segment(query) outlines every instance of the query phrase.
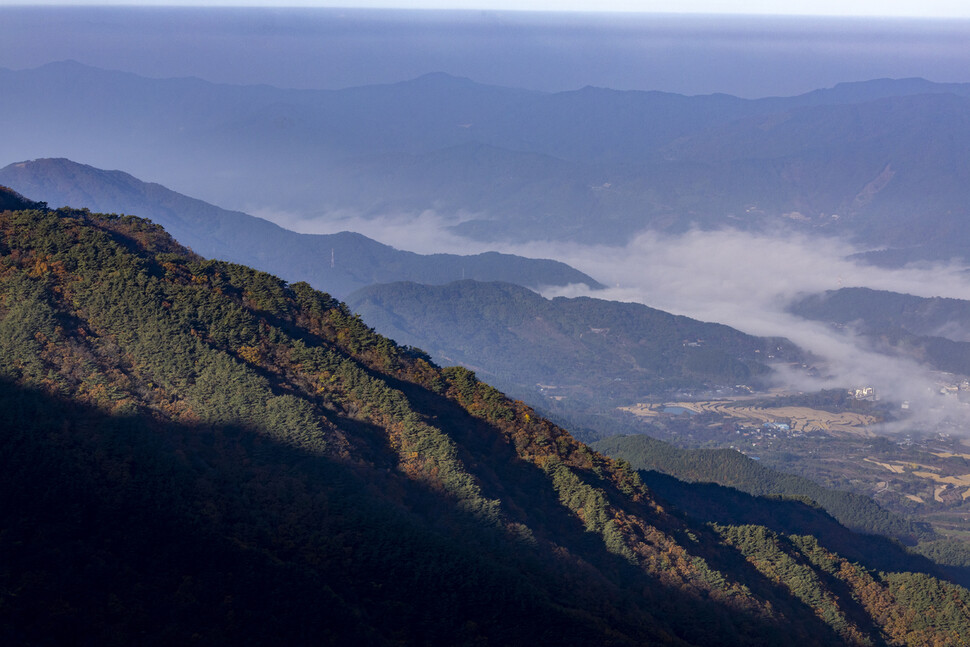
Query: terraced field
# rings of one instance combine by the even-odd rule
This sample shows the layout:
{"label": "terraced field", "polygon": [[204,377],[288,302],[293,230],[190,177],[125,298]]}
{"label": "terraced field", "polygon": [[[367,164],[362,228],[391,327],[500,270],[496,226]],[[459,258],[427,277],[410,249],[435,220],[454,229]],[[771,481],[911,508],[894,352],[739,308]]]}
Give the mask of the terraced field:
{"label": "terraced field", "polygon": [[639,416],[650,417],[663,414],[664,409],[675,408],[697,413],[712,413],[727,418],[733,418],[748,424],[761,425],[767,423],[784,423],[789,425],[792,431],[806,433],[818,432],[855,435],[865,437],[873,437],[870,428],[878,421],[873,416],[851,412],[843,412],[837,413],[805,407],[759,407],[745,406],[743,402],[727,400],[717,401],[681,402],[666,403],[661,405],[639,404],[621,409]]}

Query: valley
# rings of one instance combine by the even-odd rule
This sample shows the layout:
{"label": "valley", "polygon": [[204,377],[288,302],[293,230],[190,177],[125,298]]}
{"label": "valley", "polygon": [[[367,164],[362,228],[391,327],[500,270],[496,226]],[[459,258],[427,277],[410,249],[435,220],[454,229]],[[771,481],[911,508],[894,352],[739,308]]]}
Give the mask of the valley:
{"label": "valley", "polygon": [[[486,645],[970,647],[970,118],[970,58],[963,37],[949,55],[968,60],[943,79],[940,24],[906,20],[791,19],[300,8],[0,7],[0,34],[38,60],[0,55],[0,645],[158,645]],[[777,68],[806,87],[732,94],[717,89],[727,63],[754,79],[777,60],[801,61]],[[149,74],[144,57],[178,60],[182,75]],[[657,64],[627,85],[610,82],[635,60]],[[43,24],[43,55],[10,24]],[[825,55],[837,58],[837,80],[815,81],[811,73]],[[856,37],[892,33],[896,57]],[[872,75],[855,66],[864,50],[890,67]],[[669,83],[698,73],[699,94],[680,94]],[[339,68],[346,84],[313,85]],[[552,69],[586,82],[558,87]],[[970,36],[970,21],[943,30]]]}
{"label": "valley", "polygon": [[620,407],[620,411],[625,411],[637,416],[648,418],[670,413],[678,414],[711,414],[715,417],[727,420],[736,420],[736,433],[745,435],[755,432],[760,427],[779,432],[788,432],[795,437],[808,433],[816,432],[859,435],[870,438],[873,434],[870,428],[878,421],[875,416],[849,412],[832,412],[804,407],[778,406],[746,406],[745,402],[755,398],[736,398],[728,400],[688,402],[674,402],[659,404],[639,404],[629,407]]}
{"label": "valley", "polygon": [[924,432],[918,426],[907,429],[905,416],[893,421],[896,432],[884,430],[888,409],[876,403],[843,400],[843,406],[820,408],[801,406],[771,406],[772,399],[789,396],[753,397],[706,401],[647,403],[621,409],[641,420],[642,432],[684,448],[732,449],[777,470],[802,476],[820,484],[870,497],[888,510],[926,522],[946,536],[961,538],[970,536],[970,441],[963,433],[965,428],[960,422],[943,420]]}

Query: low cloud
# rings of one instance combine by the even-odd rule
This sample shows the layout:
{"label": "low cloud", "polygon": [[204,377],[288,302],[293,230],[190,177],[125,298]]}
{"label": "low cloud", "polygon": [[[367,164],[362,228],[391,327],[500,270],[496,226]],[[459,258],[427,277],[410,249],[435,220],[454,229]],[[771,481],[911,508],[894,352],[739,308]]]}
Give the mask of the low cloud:
{"label": "low cloud", "polygon": [[848,328],[836,330],[822,323],[804,320],[787,312],[788,305],[799,296],[847,287],[866,287],[928,297],[939,296],[970,300],[970,279],[966,267],[953,263],[927,264],[891,269],[869,266],[849,257],[863,250],[839,240],[784,231],[755,233],[729,229],[714,231],[693,230],[677,236],[645,231],[623,246],[588,245],[549,241],[493,244],[467,240],[450,229],[463,218],[445,218],[431,211],[364,219],[351,213],[331,213],[324,219],[276,219],[279,223],[307,233],[330,233],[343,230],[357,231],[395,247],[421,253],[446,252],[468,254],[492,250],[536,258],[550,258],[568,263],[609,287],[595,291],[583,285],[544,289],[544,296],[583,296],[637,303],[701,320],[722,323],[754,335],[785,337],[820,358],[820,376],[810,377],[802,371],[778,370],[778,380],[788,387],[807,391],[825,388],[872,386],[886,399],[911,402],[911,410],[921,415],[908,423],[928,428],[944,417],[970,419],[966,407],[939,394],[941,376],[906,358],[889,356],[872,349],[868,341]]}
{"label": "low cloud", "polygon": [[821,359],[821,377],[811,377],[801,372],[780,370],[777,378],[788,387],[803,390],[826,388],[872,386],[886,399],[909,402],[914,415],[905,426],[930,429],[944,419],[970,421],[970,412],[954,399],[939,395],[942,376],[907,358],[889,356],[872,350],[869,342],[849,328],[836,330],[824,324],[801,319],[786,311],[789,304],[801,295],[848,287],[866,287],[918,295],[970,299],[970,282],[963,267],[952,263],[889,270],[865,265],[846,258],[859,250],[839,240],[784,233],[756,234],[734,230],[692,231],[680,236],[666,236],[651,232],[642,234],[622,248],[559,248],[557,258],[573,265],[613,287],[594,293],[580,287],[546,290],[546,296],[576,296],[580,294],[640,303],[702,320],[723,323],[757,336],[784,336]]}
{"label": "low cloud", "polygon": [[412,212],[402,212],[377,216],[363,216],[353,210],[331,210],[319,215],[312,216],[270,208],[252,207],[246,213],[272,221],[287,229],[306,234],[330,234],[346,231],[356,232],[398,249],[424,254],[441,253],[474,254],[498,249],[496,245],[467,239],[456,234],[450,229],[466,221],[476,218],[474,214],[463,213],[452,217],[444,217],[431,210]]}

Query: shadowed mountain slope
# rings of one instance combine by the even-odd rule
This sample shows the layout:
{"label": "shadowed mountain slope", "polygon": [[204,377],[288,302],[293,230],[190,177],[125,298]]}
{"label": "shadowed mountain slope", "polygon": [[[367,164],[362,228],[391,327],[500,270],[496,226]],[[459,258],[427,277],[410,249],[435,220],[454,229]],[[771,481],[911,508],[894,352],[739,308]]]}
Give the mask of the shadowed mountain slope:
{"label": "shadowed mountain slope", "polygon": [[329,295],[238,265],[201,259],[145,220],[64,209],[0,212],[0,485],[0,545],[6,558],[0,566],[0,633],[9,643],[156,644],[347,644],[349,637],[365,644],[779,644],[965,644],[970,632],[970,592],[935,578],[930,562],[919,572],[880,572],[886,560],[866,553],[847,531],[842,535],[846,552],[862,551],[853,563],[826,542],[787,527],[761,525],[746,515],[735,525],[725,509],[711,526],[683,515],[654,495],[628,464],[602,457],[519,402],[511,401],[461,367],[437,368],[421,353],[378,335]]}
{"label": "shadowed mountain slope", "polygon": [[610,437],[592,444],[596,450],[613,457],[626,460],[637,469],[659,472],[684,481],[702,483],[714,483],[757,496],[780,496],[805,498],[821,506],[842,524],[858,531],[892,537],[912,545],[920,539],[933,538],[934,533],[928,525],[913,522],[885,510],[868,497],[825,488],[803,477],[783,473],[766,467],[734,450],[682,449],[644,435]]}
{"label": "shadowed mountain slope", "polygon": [[43,206],[40,203],[34,202],[25,198],[15,191],[4,186],[0,186],[0,210],[17,210],[39,208]]}

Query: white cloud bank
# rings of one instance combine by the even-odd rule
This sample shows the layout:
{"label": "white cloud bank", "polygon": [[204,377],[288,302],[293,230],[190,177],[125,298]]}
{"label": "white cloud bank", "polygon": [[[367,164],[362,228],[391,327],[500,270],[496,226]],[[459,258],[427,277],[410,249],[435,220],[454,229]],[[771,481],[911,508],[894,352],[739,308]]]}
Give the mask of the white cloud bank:
{"label": "white cloud bank", "polygon": [[675,237],[643,233],[623,248],[576,248],[561,251],[556,257],[615,287],[596,293],[576,288],[548,290],[545,296],[586,294],[616,300],[636,302],[702,320],[723,323],[757,336],[783,336],[823,359],[823,376],[815,379],[793,371],[778,373],[787,386],[804,390],[823,388],[872,386],[887,399],[910,402],[916,417],[903,427],[930,429],[942,418],[970,422],[970,412],[955,400],[939,396],[939,376],[909,359],[874,352],[866,341],[849,330],[836,331],[822,323],[807,321],[786,312],[788,304],[800,295],[847,287],[866,287],[918,295],[970,299],[970,278],[961,266],[946,264],[889,270],[865,265],[846,258],[858,250],[840,241],[799,235],[768,235],[725,230],[719,231],[694,231]]}
{"label": "white cloud bank", "polygon": [[865,265],[848,257],[862,250],[840,240],[787,232],[755,233],[736,230],[694,231],[672,236],[647,230],[622,247],[558,242],[484,243],[459,237],[448,229],[458,222],[429,212],[364,219],[347,213],[327,214],[326,222],[265,213],[260,214],[304,233],[330,233],[343,230],[356,231],[398,248],[422,253],[445,252],[468,254],[491,250],[563,261],[610,287],[595,292],[582,285],[544,290],[544,296],[584,296],[637,303],[702,320],[723,323],[753,335],[785,337],[824,360],[821,379],[790,372],[778,375],[791,386],[805,390],[854,386],[873,386],[888,399],[910,401],[926,425],[945,415],[970,419],[964,407],[939,396],[938,376],[911,360],[879,354],[850,330],[836,331],[821,323],[807,321],[788,313],[785,308],[798,296],[846,287],[866,287],[928,297],[939,296],[970,300],[970,274],[958,264],[937,264],[888,269]]}

